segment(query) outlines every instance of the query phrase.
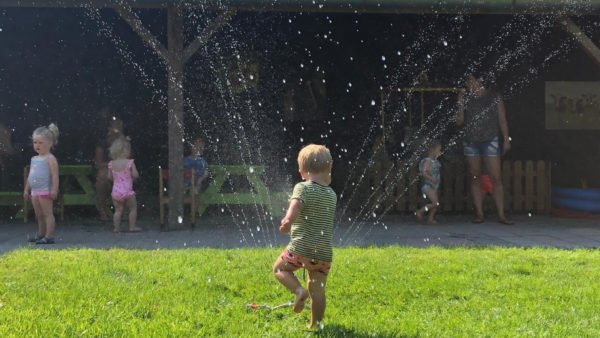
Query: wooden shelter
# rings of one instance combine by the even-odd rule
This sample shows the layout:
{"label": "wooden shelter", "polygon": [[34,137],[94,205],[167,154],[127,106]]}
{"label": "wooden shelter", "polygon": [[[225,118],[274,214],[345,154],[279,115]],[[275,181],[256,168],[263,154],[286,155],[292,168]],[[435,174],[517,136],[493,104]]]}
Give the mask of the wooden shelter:
{"label": "wooden shelter", "polygon": [[[585,51],[600,65],[600,50],[567,15],[574,14],[600,14],[600,0],[567,1],[555,0],[490,0],[476,1],[452,0],[446,1],[430,0],[273,0],[268,2],[257,0],[129,0],[0,0],[0,7],[9,7],[40,8],[44,7],[65,8],[112,8],[119,14],[156,54],[165,65],[168,81],[168,136],[169,168],[171,175],[169,210],[167,229],[173,229],[182,226],[178,216],[183,215],[184,186],[183,153],[183,137],[184,85],[185,64],[219,29],[228,23],[237,11],[278,11],[332,13],[376,13],[399,14],[405,13],[422,14],[450,14],[454,13],[469,14],[557,14],[558,21],[580,44]],[[219,13],[192,42],[185,46],[183,12],[188,9],[200,8],[213,10]],[[164,9],[167,13],[167,46],[163,45],[145,26],[133,10],[135,8],[147,8]]]}

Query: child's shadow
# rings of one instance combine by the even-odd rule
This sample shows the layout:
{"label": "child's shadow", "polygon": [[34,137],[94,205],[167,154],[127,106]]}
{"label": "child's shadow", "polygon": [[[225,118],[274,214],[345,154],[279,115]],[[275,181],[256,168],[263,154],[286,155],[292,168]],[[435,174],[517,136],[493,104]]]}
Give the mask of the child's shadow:
{"label": "child's shadow", "polygon": [[379,337],[383,338],[402,337],[408,337],[397,334],[378,332],[369,332],[357,331],[351,328],[349,328],[335,324],[326,324],[323,330],[315,332],[315,337],[349,337],[366,338]]}

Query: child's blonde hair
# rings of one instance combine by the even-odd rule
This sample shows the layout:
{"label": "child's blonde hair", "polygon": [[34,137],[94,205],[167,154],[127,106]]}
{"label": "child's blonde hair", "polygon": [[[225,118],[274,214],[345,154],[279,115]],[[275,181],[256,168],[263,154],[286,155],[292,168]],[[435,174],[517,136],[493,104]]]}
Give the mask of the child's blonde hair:
{"label": "child's blonde hair", "polygon": [[49,124],[51,125],[39,127],[34,130],[32,137],[39,136],[41,136],[45,138],[51,143],[51,147],[52,147],[58,143],[59,131],[58,127],[53,123]]}
{"label": "child's blonde hair", "polygon": [[120,136],[112,143],[109,149],[109,154],[112,159],[127,158],[131,155],[131,146],[130,142],[129,137]]}
{"label": "child's blonde hair", "polygon": [[300,170],[310,173],[318,173],[327,172],[330,168],[332,164],[332,157],[328,148],[322,145],[310,144],[301,149],[298,155],[298,159],[297,159]]}
{"label": "child's blonde hair", "polygon": [[439,147],[441,148],[442,146],[441,140],[435,139],[434,140],[430,141],[427,152],[431,152],[434,150]]}

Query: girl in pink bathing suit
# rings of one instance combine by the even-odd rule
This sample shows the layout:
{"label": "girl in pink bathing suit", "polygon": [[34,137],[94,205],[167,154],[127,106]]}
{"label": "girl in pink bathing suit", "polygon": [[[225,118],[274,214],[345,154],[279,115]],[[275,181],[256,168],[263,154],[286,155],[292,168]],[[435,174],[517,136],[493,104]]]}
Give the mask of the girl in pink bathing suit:
{"label": "girl in pink bathing suit", "polygon": [[113,181],[112,196],[113,203],[115,210],[113,217],[113,232],[117,233],[121,231],[120,226],[123,210],[126,205],[129,210],[129,232],[138,232],[142,229],[136,226],[137,215],[137,203],[135,193],[133,190],[133,180],[138,178],[139,174],[135,165],[133,159],[129,159],[131,151],[131,147],[129,139],[125,137],[118,137],[112,144],[109,150],[110,156],[113,160],[108,163],[108,179]]}

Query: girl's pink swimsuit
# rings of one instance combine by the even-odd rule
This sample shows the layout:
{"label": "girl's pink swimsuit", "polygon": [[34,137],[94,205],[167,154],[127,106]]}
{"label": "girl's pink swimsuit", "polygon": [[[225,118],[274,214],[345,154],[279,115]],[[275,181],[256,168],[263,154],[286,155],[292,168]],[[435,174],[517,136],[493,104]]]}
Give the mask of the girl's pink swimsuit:
{"label": "girl's pink swimsuit", "polygon": [[111,171],[113,179],[113,187],[111,195],[113,199],[120,201],[126,200],[128,198],[135,195],[135,193],[133,190],[133,181],[131,173],[131,169],[134,161],[130,158],[127,162],[126,170],[118,171],[113,170],[112,165],[112,160],[108,164],[108,169]]}

